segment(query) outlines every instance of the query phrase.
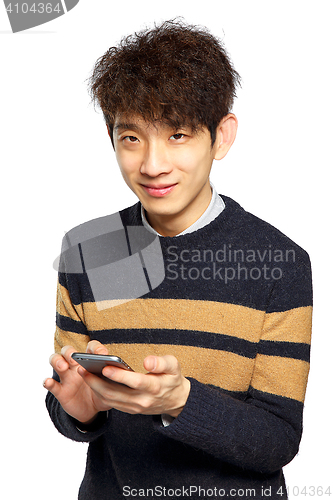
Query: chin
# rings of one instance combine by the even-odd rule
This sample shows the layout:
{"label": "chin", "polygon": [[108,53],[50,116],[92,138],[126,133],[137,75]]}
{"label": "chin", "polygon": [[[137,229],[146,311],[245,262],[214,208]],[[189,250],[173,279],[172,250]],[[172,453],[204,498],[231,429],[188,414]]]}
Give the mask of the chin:
{"label": "chin", "polygon": [[182,207],[179,207],[176,203],[169,200],[156,199],[156,202],[151,202],[145,203],[145,199],[141,202],[147,212],[152,214],[161,216],[166,215],[175,215],[181,211],[182,211]]}

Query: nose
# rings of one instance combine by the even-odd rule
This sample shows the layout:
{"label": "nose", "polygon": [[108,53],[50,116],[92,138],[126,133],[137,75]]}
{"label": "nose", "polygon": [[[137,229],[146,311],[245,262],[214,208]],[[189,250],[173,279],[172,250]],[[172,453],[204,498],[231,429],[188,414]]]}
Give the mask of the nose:
{"label": "nose", "polygon": [[146,149],[141,165],[140,170],[141,174],[151,177],[156,177],[160,175],[169,173],[172,169],[171,163],[170,163],[166,149],[159,141],[153,141],[146,145]]}

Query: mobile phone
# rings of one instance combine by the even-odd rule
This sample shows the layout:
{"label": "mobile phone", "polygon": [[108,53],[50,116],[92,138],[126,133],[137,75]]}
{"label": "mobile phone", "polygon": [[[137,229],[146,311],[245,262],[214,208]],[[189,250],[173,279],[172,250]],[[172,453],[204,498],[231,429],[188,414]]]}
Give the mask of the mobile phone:
{"label": "mobile phone", "polygon": [[124,361],[120,357],[112,355],[101,355],[97,354],[77,353],[77,352],[72,354],[72,358],[89,372],[97,375],[103,377],[102,371],[104,367],[109,366],[116,366],[124,369],[130,371],[134,370]]}

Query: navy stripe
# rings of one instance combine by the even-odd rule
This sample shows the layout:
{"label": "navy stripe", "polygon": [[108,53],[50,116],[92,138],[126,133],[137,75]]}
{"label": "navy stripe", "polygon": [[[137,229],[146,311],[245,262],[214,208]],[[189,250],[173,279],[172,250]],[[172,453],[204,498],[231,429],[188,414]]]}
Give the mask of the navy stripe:
{"label": "navy stripe", "polygon": [[235,337],[207,332],[183,330],[155,329],[114,329],[106,330],[88,331],[83,323],[61,315],[57,312],[56,319],[56,324],[61,330],[87,335],[105,344],[111,343],[136,344],[163,344],[191,346],[223,351],[230,352],[252,359],[256,357],[257,352],[260,354],[270,356],[276,356],[301,360],[308,362],[310,361],[310,345],[303,343],[260,341],[259,344]]}
{"label": "navy stripe", "polygon": [[[248,391],[230,391],[221,387],[213,385],[214,384],[206,384],[209,386],[217,390],[223,394],[227,396],[234,397],[232,398],[237,399],[241,401],[245,401],[247,399],[248,395]],[[188,377],[189,379],[191,378],[189,377]]]}
{"label": "navy stripe", "polygon": [[257,353],[257,343],[253,343],[246,340],[220,334],[216,334],[209,332],[201,332],[185,330],[153,329],[114,329],[110,330],[89,331],[91,338],[99,341],[104,344],[114,343],[135,344],[166,344],[199,347],[230,352],[249,358],[254,359]]}
{"label": "navy stripe", "polygon": [[89,335],[87,329],[84,324],[79,321],[76,321],[70,318],[63,316],[58,313],[56,315],[56,325],[62,330],[80,334]]}
{"label": "navy stripe", "polygon": [[276,356],[301,360],[309,362],[310,360],[310,345],[302,343],[283,342],[265,341],[260,341],[258,348],[258,353],[269,356]]}
{"label": "navy stripe", "polygon": [[79,251],[81,262],[83,273],[86,273],[85,265],[83,255],[82,249],[82,245],[80,244],[78,244]]}

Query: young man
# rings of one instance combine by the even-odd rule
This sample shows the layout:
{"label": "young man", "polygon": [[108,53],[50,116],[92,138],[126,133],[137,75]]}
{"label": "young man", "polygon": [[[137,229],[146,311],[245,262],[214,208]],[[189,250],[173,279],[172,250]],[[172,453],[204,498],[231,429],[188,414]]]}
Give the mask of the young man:
{"label": "young man", "polygon": [[[238,119],[230,112],[239,78],[221,44],[205,30],[175,22],[167,23],[124,39],[118,47],[112,47],[97,63],[91,79],[92,96],[100,105],[124,180],[140,201],[116,215],[92,221],[70,231],[65,239],[59,273],[55,354],[50,357],[55,376],[46,380],[48,410],[57,429],[72,440],[90,442],[86,470],[78,498],[97,499],[181,497],[287,498],[282,469],[297,453],[302,431],[302,411],[309,366],[312,301],[310,262],[307,253],[276,229],[242,209],[234,200],[218,194],[208,179],[213,161],[223,159],[235,139]],[[119,355],[134,369],[133,373],[114,366],[103,368],[104,379],[84,370],[70,356],[76,351]],[[141,282],[133,270],[138,264],[149,284],[147,292],[140,293]],[[144,230],[149,236],[138,236],[135,244],[132,235]],[[132,295],[124,292],[127,285],[135,290]],[[158,255],[161,251],[163,276]]]}

